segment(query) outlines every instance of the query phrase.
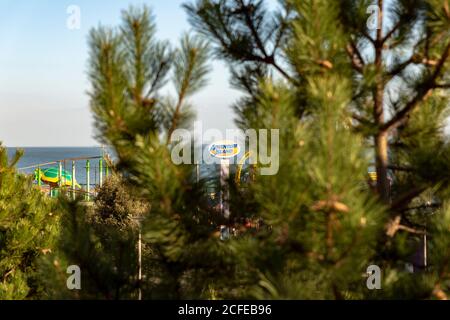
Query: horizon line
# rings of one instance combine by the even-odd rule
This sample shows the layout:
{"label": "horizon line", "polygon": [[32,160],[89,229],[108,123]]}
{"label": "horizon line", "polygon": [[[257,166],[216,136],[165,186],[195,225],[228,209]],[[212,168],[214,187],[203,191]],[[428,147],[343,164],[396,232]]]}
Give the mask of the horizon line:
{"label": "horizon line", "polygon": [[57,146],[59,145],[53,146],[9,146],[5,145],[6,148],[98,148],[96,147],[101,148],[102,146],[100,145],[91,145],[67,146]]}

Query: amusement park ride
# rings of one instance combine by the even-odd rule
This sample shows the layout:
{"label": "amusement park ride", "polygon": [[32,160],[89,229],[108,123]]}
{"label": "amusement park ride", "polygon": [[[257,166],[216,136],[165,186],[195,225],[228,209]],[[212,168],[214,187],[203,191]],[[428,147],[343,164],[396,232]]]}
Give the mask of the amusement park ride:
{"label": "amusement park ride", "polygon": [[[84,157],[63,159],[51,162],[33,165],[19,169],[19,171],[26,172],[33,170],[35,183],[40,189],[51,197],[57,197],[62,191],[66,191],[75,198],[77,195],[81,195],[87,201],[91,201],[95,195],[97,186],[102,186],[104,179],[109,176],[109,173],[112,163],[108,155],[94,157]],[[76,180],[77,173],[77,169],[81,168],[85,169],[85,173],[77,175],[82,177],[83,183]],[[67,168],[67,166],[71,167],[70,172]],[[99,161],[97,166],[94,161]]]}

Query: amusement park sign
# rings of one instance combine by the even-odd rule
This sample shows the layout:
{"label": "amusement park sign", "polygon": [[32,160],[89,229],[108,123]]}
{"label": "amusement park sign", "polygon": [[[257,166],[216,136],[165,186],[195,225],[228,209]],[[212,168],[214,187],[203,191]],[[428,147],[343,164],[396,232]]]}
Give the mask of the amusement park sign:
{"label": "amusement park sign", "polygon": [[238,155],[240,153],[240,149],[239,144],[232,141],[226,140],[222,140],[224,141],[219,141],[214,143],[210,145],[209,150],[210,155],[213,157],[221,159],[228,159]]}
{"label": "amusement park sign", "polygon": [[[193,132],[186,129],[176,129],[170,137],[171,151],[171,160],[175,165],[188,164],[215,164],[218,158],[219,159],[233,165],[238,160],[236,158],[240,153],[251,155],[246,159],[249,164],[257,166],[261,175],[274,175],[278,173],[279,167],[279,129],[246,129],[245,131],[238,129],[230,129],[226,130],[225,138],[221,131],[216,129],[210,129],[203,131],[202,122],[195,122]],[[205,141],[216,141],[205,148],[193,147],[193,144],[197,146],[203,146]],[[244,141],[240,145],[238,141]]]}

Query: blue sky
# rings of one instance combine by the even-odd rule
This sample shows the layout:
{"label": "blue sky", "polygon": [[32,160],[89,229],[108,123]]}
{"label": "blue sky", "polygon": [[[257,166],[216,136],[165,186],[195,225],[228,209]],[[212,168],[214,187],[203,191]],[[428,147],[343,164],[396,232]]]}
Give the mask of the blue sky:
{"label": "blue sky", "polygon": [[[93,137],[92,118],[88,105],[87,91],[89,87],[86,75],[88,50],[87,45],[87,34],[91,28],[100,24],[109,25],[117,25],[120,20],[120,11],[132,4],[148,4],[153,10],[158,28],[157,38],[169,40],[175,46],[182,32],[190,30],[185,13],[181,7],[182,0],[149,0],[145,1],[121,0],[0,0],[0,141],[9,146],[85,146],[98,145]],[[227,70],[221,62],[213,62],[209,86],[192,99],[196,107],[199,120],[203,122],[204,129],[215,128],[222,130],[234,128],[232,111],[230,107],[239,96],[238,92],[230,88],[228,81],[229,75]],[[69,30],[66,23],[69,16],[66,9],[71,5],[77,5],[81,10],[81,30]]]}

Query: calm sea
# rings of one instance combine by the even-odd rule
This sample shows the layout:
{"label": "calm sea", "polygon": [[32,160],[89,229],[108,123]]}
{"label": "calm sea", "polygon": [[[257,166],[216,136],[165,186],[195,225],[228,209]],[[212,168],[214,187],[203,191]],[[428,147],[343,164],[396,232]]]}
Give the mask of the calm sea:
{"label": "calm sea", "polygon": [[[22,173],[32,174],[36,168],[28,168],[28,167],[51,162],[56,162],[61,161],[64,169],[71,173],[72,168],[72,160],[66,160],[64,159],[81,158],[102,157],[102,149],[99,147],[24,147],[24,154],[17,165],[17,167]],[[76,179],[79,184],[86,184],[86,160],[75,160],[76,172]],[[90,159],[91,175],[90,179],[92,184],[99,180],[99,159]],[[13,157],[17,148],[7,148],[9,157]],[[42,167],[45,168],[58,166],[56,163]]]}
{"label": "calm sea", "polygon": [[[17,165],[18,171],[28,174],[33,174],[38,164],[45,164],[51,162],[57,162],[61,161],[64,169],[71,173],[72,169],[72,158],[82,158],[101,157],[103,152],[101,147],[24,147],[24,154]],[[218,159],[213,160],[216,164],[202,164],[200,167],[200,176],[202,179],[207,178],[215,186],[218,182],[220,167]],[[75,160],[76,172],[76,180],[81,185],[86,185],[86,160]],[[90,180],[91,184],[97,184],[99,181],[99,159],[90,159]],[[17,148],[7,148],[8,153],[10,158],[13,157]],[[57,163],[46,165],[41,168],[58,167]],[[231,171],[235,171],[232,165]],[[110,156],[113,153],[109,152]],[[105,170],[102,174],[105,175]],[[207,146],[203,146],[205,149]]]}

